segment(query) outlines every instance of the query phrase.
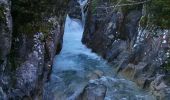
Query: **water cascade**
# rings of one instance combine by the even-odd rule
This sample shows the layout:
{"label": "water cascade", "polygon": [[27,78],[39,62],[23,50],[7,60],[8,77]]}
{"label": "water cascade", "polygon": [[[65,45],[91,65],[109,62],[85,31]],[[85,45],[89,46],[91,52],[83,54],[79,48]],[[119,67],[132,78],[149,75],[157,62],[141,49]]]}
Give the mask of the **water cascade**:
{"label": "water cascade", "polygon": [[[81,6],[82,12],[82,21],[81,21],[77,19],[72,19],[68,16],[67,16],[65,24],[65,28],[63,40],[63,46],[62,50],[59,55],[55,56],[52,72],[50,79],[50,81],[45,85],[44,90],[44,100],[77,100],[77,99],[83,91],[87,84],[95,82],[100,82],[107,87],[106,95],[105,96],[105,100],[151,100],[153,99],[151,95],[147,92],[139,89],[134,83],[116,75],[113,68],[103,59],[99,56],[94,53],[89,49],[81,43],[81,40],[84,29],[82,26],[84,25],[85,19],[83,9],[84,6],[87,2],[87,0],[85,1],[79,1]],[[102,73],[101,76],[93,80],[93,73],[97,71]]]}
{"label": "water cascade", "polygon": [[86,13],[84,8],[87,6],[88,2],[88,0],[81,0],[77,1],[79,2],[81,10],[82,22],[83,27],[85,23]]}
{"label": "water cascade", "polygon": [[105,99],[108,100],[115,100],[115,98],[119,99],[128,100],[132,99],[135,100],[152,100],[152,99],[148,94],[148,92],[145,92],[141,90],[132,82],[119,77],[114,74],[114,69],[104,60],[99,56],[94,53],[92,53],[90,49],[86,48],[81,42],[81,38],[83,33],[82,21],[76,19],[72,19],[68,16],[67,15],[65,26],[63,45],[63,47],[61,53],[55,57],[51,78],[50,82],[46,84],[45,88],[45,92],[44,99],[47,100],[74,100],[78,97],[85,87],[91,80],[90,79],[91,75],[96,71],[100,71],[104,73],[100,80],[106,85],[108,89]]}

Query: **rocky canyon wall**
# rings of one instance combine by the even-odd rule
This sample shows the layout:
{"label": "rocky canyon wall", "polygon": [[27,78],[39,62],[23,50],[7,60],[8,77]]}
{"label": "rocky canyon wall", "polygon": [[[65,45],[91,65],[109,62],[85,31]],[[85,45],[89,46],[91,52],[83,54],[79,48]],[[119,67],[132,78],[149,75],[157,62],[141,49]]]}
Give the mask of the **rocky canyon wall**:
{"label": "rocky canyon wall", "polygon": [[64,23],[66,15],[66,11],[68,4],[69,0],[35,0],[31,1],[27,0],[0,0],[0,59],[0,99],[2,100],[15,99],[13,100],[28,99],[41,99],[43,82],[47,81],[49,75],[52,68],[51,67],[54,56],[59,53],[62,47],[62,40],[64,29]]}
{"label": "rocky canyon wall", "polygon": [[[163,24],[156,24],[159,20],[154,17],[153,16],[156,9],[155,5],[161,4],[161,2],[157,3],[156,1],[152,1],[137,0],[133,1],[129,0],[104,0],[106,1],[100,0],[91,0],[88,10],[88,14],[86,22],[85,29],[82,41],[87,47],[91,48],[93,52],[95,52],[100,55],[111,63],[112,63],[114,68],[116,68],[118,73],[120,72],[129,79],[134,81],[142,88],[148,89],[160,100],[168,100],[170,97],[170,91],[169,93],[170,88],[169,84],[170,82],[168,78],[169,76],[169,70],[168,64],[170,43],[169,39],[170,39],[169,23],[159,22]],[[159,19],[162,18],[160,12],[155,14],[160,16]],[[158,9],[162,9],[160,5]],[[165,12],[166,10],[161,11]],[[168,20],[165,21],[168,22]]]}

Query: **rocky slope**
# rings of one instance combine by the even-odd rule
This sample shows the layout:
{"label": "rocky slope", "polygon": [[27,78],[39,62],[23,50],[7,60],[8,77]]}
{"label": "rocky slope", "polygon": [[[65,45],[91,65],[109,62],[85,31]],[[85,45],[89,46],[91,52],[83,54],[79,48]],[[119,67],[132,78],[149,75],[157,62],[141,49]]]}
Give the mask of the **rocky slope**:
{"label": "rocky slope", "polygon": [[0,59],[0,99],[3,100],[12,99],[16,100],[25,99],[41,99],[43,83],[47,80],[51,70],[51,65],[55,54],[59,53],[62,47],[62,43],[63,29],[66,12],[66,9],[68,5],[69,0],[40,0],[42,1],[36,0],[32,1],[14,0],[0,0]]}
{"label": "rocky slope", "polygon": [[[134,1],[128,0],[116,0],[118,1],[108,0],[105,1],[101,0],[91,0],[88,10],[88,14],[86,22],[84,34],[82,42],[94,51],[113,64],[114,67],[117,68],[117,72],[121,72],[125,76],[130,79],[136,82],[140,87],[148,89],[160,100],[170,100],[170,80],[168,79],[169,75],[169,70],[168,63],[170,43],[170,33],[168,20],[164,23],[161,21],[159,24],[157,24],[159,20],[152,16],[157,8],[155,10],[154,6],[162,3],[163,2],[158,1],[159,3],[156,1],[151,2],[151,1],[138,0]],[[164,13],[156,13],[160,16]],[[159,5],[160,9],[164,9],[160,5]],[[165,18],[162,16],[162,21]],[[169,4],[168,0],[166,4]],[[161,12],[166,11],[165,9]]]}

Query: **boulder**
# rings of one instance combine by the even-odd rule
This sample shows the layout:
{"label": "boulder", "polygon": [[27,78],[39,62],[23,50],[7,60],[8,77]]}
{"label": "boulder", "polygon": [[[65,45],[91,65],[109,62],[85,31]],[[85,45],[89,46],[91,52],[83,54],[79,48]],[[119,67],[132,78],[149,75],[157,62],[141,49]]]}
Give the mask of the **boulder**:
{"label": "boulder", "polygon": [[78,99],[79,100],[104,100],[107,88],[103,85],[101,84],[97,84],[91,83],[89,84],[85,87],[85,88],[83,92]]}
{"label": "boulder", "polygon": [[163,79],[167,76],[162,75],[158,75],[155,79],[155,80],[151,82],[150,87],[152,93],[156,96],[158,100],[169,100],[170,98],[170,88],[166,83],[167,80]]}
{"label": "boulder", "polygon": [[94,72],[88,74],[87,77],[90,79],[88,80],[93,80],[98,79],[102,77],[104,73],[103,72],[99,70],[95,70]]}
{"label": "boulder", "polygon": [[82,18],[80,5],[78,1],[79,0],[71,0],[68,6],[69,6],[68,13],[68,15],[72,18],[77,19],[81,19]]}

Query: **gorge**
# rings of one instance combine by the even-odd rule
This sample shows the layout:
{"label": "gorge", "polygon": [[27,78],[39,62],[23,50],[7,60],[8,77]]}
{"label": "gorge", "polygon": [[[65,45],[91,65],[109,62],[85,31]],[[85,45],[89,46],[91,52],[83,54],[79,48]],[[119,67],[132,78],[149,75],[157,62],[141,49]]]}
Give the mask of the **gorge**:
{"label": "gorge", "polygon": [[169,9],[170,2],[166,0],[163,2],[160,0],[86,0],[35,0],[31,1],[27,0],[0,0],[0,85],[0,100],[170,100],[170,72],[169,68],[170,46],[169,15],[170,7]]}

